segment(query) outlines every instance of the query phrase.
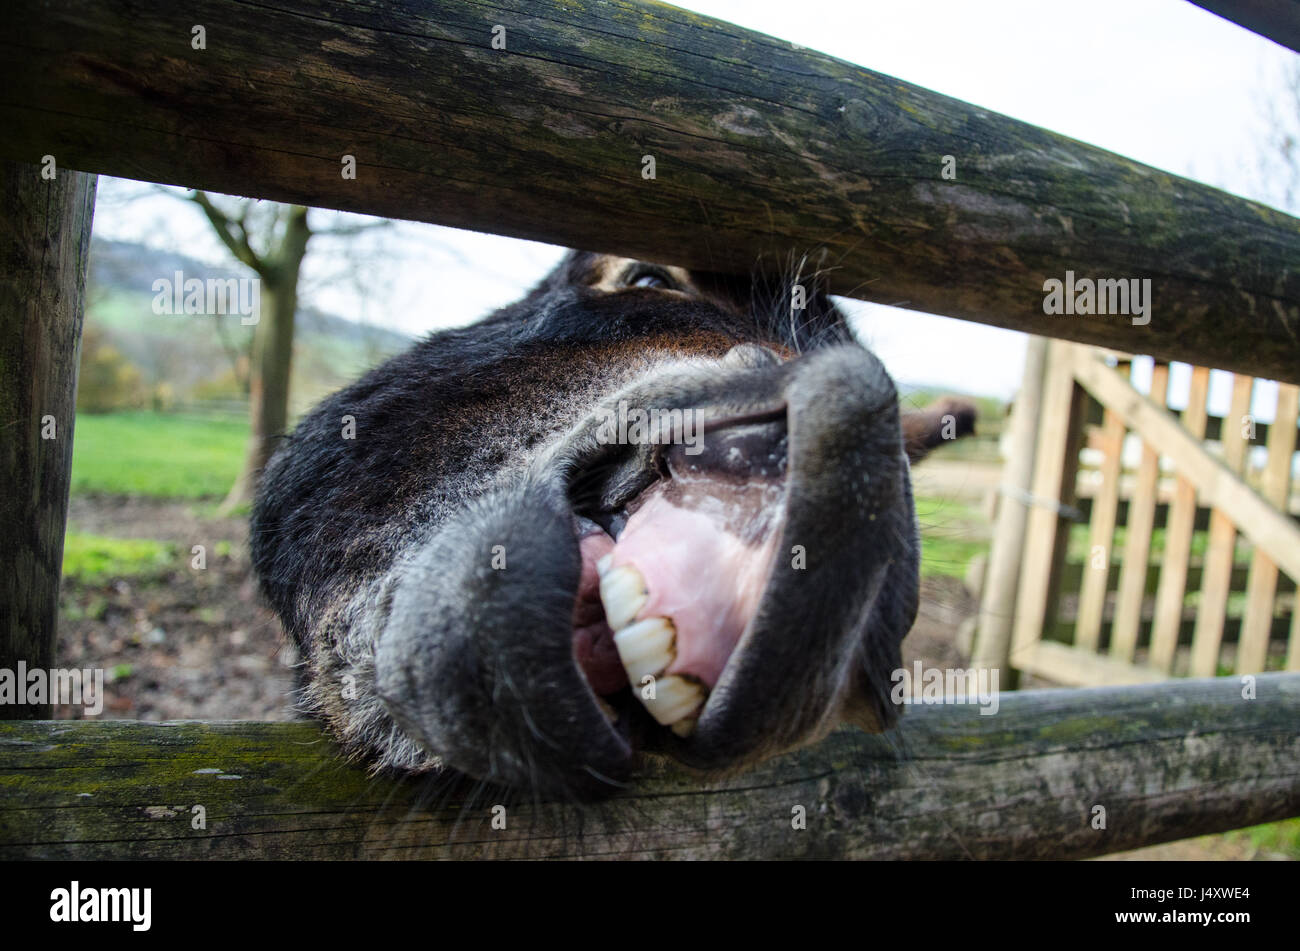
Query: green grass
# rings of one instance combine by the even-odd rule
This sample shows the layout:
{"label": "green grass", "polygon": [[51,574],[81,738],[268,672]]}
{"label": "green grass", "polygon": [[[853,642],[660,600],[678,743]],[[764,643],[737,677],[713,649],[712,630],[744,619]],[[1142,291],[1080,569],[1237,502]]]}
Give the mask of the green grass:
{"label": "green grass", "polygon": [[965,577],[970,561],[976,556],[988,550],[987,542],[955,538],[936,537],[922,533],[921,548],[921,572],[923,576],[943,575],[961,579]]}
{"label": "green grass", "polygon": [[942,526],[973,522],[982,525],[986,525],[986,519],[977,507],[948,498],[929,496],[915,496],[914,503],[917,518],[923,532],[928,529],[936,529]]}
{"label": "green grass", "polygon": [[970,560],[988,550],[987,521],[977,508],[947,498],[919,496],[914,500],[921,534],[921,574],[927,576],[940,575],[964,579]]}
{"label": "green grass", "polygon": [[229,490],[241,467],[249,431],[248,422],[145,412],[122,412],[99,415],[79,414],[76,419],[72,472],[72,493],[128,494],[187,499],[220,498]]}
{"label": "green grass", "polygon": [[65,537],[63,561],[63,578],[86,584],[95,584],[111,579],[160,575],[177,564],[177,554],[175,545],[149,539],[121,539],[74,532],[69,532]]}
{"label": "green grass", "polygon": [[1229,838],[1243,838],[1249,841],[1252,847],[1263,852],[1280,854],[1291,860],[1300,861],[1300,817],[1266,824],[1226,833]]}
{"label": "green grass", "polygon": [[[129,494],[216,502],[225,495],[237,475],[244,455],[248,429],[247,422],[145,412],[124,412],[100,415],[80,414],[76,421],[71,491],[75,493]],[[922,574],[963,577],[972,558],[987,549],[985,519],[974,507],[944,498],[918,497],[915,501],[922,534]],[[69,535],[68,549],[74,575],[98,557],[92,549],[77,553],[73,539],[90,537]],[[132,557],[126,550],[108,553],[108,557],[119,555],[128,575]]]}

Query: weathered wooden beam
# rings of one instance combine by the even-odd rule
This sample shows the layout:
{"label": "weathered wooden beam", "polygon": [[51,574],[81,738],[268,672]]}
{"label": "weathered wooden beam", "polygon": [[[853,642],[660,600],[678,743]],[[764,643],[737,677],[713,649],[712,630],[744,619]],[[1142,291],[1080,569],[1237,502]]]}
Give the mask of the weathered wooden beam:
{"label": "weathered wooden beam", "polygon": [[1300,4],[1293,0],[1190,0],[1196,5],[1290,49],[1300,52]]}
{"label": "weathered wooden beam", "polygon": [[1022,500],[1030,493],[1035,470],[1035,454],[1041,419],[1042,399],[1050,343],[1042,337],[1029,337],[1020,388],[1012,405],[1010,444],[1003,467],[995,529],[990,547],[988,573],[982,590],[971,661],[975,668],[1008,669],[1014,618],[1029,516],[1029,504]]}
{"label": "weathered wooden beam", "polygon": [[[0,7],[0,154],[32,160],[45,153],[89,171],[469,228],[725,271],[748,271],[756,260],[821,249],[833,288],[840,293],[1037,333],[1300,383],[1300,221],[1274,210],[857,66],[673,7],[623,0],[503,0],[488,7],[472,0],[281,1],[271,6],[212,0],[178,6],[168,0],[11,0]],[[1044,281],[1078,278],[1151,281],[1149,322],[1139,326],[1126,316],[1046,316]],[[355,158],[356,178],[344,177],[346,156]]]}
{"label": "weathered wooden beam", "polygon": [[1049,608],[1053,589],[1060,589],[1054,583],[1064,511],[1051,506],[1056,501],[1067,505],[1073,490],[1071,474],[1078,465],[1069,458],[1071,420],[1078,419],[1079,395],[1070,371],[1073,346],[1053,341],[1048,348],[1039,418],[1052,422],[1037,429],[1034,466],[1030,494],[1036,502],[1028,512],[1025,541],[1012,621],[1010,663],[1016,670],[1026,670],[1028,661],[1050,623]]}
{"label": "weathered wooden beam", "polygon": [[[1083,857],[1300,815],[1300,674],[1264,674],[1253,678],[1256,699],[1245,699],[1240,678],[1083,690],[1062,689],[1002,694],[997,714],[983,717],[975,705],[911,706],[898,732],[883,737],[839,731],[822,744],[730,779],[705,782],[659,760],[649,761],[631,785],[607,802],[580,807],[425,781],[375,779],[341,761],[315,725],[304,723],[171,723],[54,721],[0,723],[0,858],[470,858],[725,858],[998,858]],[[505,829],[493,828],[494,806],[504,806]]]}
{"label": "weathered wooden beam", "polygon": [[[70,476],[84,290],[96,178],[52,165],[23,164],[0,160],[0,668],[17,677],[21,661],[29,668],[49,668],[54,664],[59,587]],[[20,704],[0,699],[0,719],[49,717],[49,703]]]}

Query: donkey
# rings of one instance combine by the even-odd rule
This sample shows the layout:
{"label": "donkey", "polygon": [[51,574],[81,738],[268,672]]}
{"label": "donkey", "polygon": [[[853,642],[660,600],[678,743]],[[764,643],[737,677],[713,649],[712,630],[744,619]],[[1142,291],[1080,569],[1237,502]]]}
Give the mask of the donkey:
{"label": "donkey", "polygon": [[252,558],[262,590],[305,658],[301,706],[324,721],[345,752],[380,769],[411,773],[448,770],[536,792],[590,797],[623,783],[640,751],[654,751],[708,773],[732,771],[819,739],[842,721],[884,732],[900,714],[888,691],[919,602],[919,541],[908,466],[946,439],[973,432],[975,410],[953,399],[918,412],[901,412],[894,383],[875,355],[859,344],[817,278],[739,278],[587,252],[572,252],[524,298],[467,327],[436,333],[323,401],[281,443],[262,474],[251,525]]}

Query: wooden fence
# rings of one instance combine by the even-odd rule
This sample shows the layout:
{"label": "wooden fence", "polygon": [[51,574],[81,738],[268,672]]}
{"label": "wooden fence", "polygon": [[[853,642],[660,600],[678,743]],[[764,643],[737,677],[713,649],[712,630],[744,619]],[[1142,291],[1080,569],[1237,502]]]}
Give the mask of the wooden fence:
{"label": "wooden fence", "polygon": [[[1081,858],[1297,814],[1300,808],[1300,693],[1293,677],[1275,674],[1261,676],[1251,699],[1233,679],[1183,681],[1173,685],[1017,692],[1001,696],[998,714],[984,717],[976,706],[941,704],[908,708],[898,732],[878,737],[842,730],[815,748],[774,760],[738,777],[707,782],[666,762],[652,761],[611,801],[584,806],[534,802],[528,794],[375,779],[340,759],[314,723],[186,723],[0,722],[0,858],[575,858],[771,858],[972,859]],[[494,806],[505,806],[505,828],[493,827]],[[802,807],[807,827],[796,828],[797,807]]]}
{"label": "wooden fence", "polygon": [[[1034,460],[1029,487],[1004,486],[1002,505],[1028,506],[1021,535],[999,534],[993,545],[1021,554],[1008,655],[1012,667],[1075,686],[1160,681],[1172,675],[1254,674],[1269,669],[1300,670],[1300,613],[1296,608],[1296,578],[1300,577],[1300,501],[1292,493],[1300,386],[1278,384],[1268,423],[1257,422],[1251,410],[1255,379],[1233,374],[1228,415],[1212,418],[1208,411],[1210,368],[1193,366],[1181,422],[1168,409],[1170,367],[1157,360],[1145,394],[1131,382],[1133,358],[1058,341],[1049,346],[1042,390],[1039,426],[1013,450]],[[988,643],[975,647],[985,665],[997,659]],[[1135,464],[1126,463],[1126,443],[1140,450]],[[1248,466],[1252,445],[1265,461]],[[1004,564],[1015,556],[996,551],[990,556]]]}
{"label": "wooden fence", "polygon": [[[97,173],[465,227],[739,274],[795,250],[813,252],[838,292],[1022,330],[1300,383],[1300,221],[1277,211],[874,72],[672,7],[621,0],[503,0],[490,8],[468,0],[290,0],[264,7],[228,0],[10,1],[0,6],[0,260],[0,482],[0,667],[54,666],[57,595],[68,487],[86,253]],[[1277,674],[1245,688],[1233,681],[1005,696],[996,718],[961,705],[911,709],[901,732],[876,740],[849,733],[734,782],[706,784],[651,763],[645,789],[539,831],[454,846],[438,825],[469,800],[451,791],[433,811],[405,784],[359,779],[306,724],[152,726],[132,723],[9,722],[0,729],[0,851],[7,856],[478,854],[1083,856],[1300,813],[1295,721],[1300,675]],[[1148,323],[1044,316],[1043,283],[1068,273],[1151,280],[1158,309]],[[1242,526],[1269,509],[1209,464],[1184,476]],[[1240,2],[1206,4],[1285,43],[1293,20]],[[1126,407],[1171,456],[1195,440],[1148,416],[1161,411],[1127,397]],[[774,831],[804,799],[829,818],[803,840]],[[1297,574],[1287,533],[1254,538],[1285,574]],[[181,808],[208,802],[215,821],[201,837],[175,824]],[[1042,416],[1063,421],[1076,409],[1072,386],[1053,385]],[[398,828],[381,813],[390,795],[426,817]],[[1070,358],[1069,373],[1104,390],[1103,371]],[[0,706],[0,716],[41,718],[48,708]],[[1124,821],[1095,829],[1098,806]]]}

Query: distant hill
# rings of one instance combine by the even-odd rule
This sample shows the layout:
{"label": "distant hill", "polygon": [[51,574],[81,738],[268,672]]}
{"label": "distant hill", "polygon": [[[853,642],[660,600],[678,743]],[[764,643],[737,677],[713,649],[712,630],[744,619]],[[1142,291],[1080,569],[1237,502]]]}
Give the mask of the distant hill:
{"label": "distant hill", "polygon": [[[152,310],[153,282],[182,271],[186,278],[236,279],[250,276],[246,269],[211,266],[178,252],[156,250],[143,245],[95,238],[91,244],[87,300],[87,331],[98,331],[138,369],[148,387],[167,386],[178,402],[236,398],[230,352],[246,346],[251,330],[232,317],[155,315]],[[299,308],[296,324],[292,404],[298,413],[383,360],[406,349],[414,338],[389,328],[361,323],[308,307]],[[940,386],[899,382],[900,396],[906,406],[922,406],[941,395],[970,396]],[[1001,429],[1006,405],[994,398],[969,396],[980,408],[980,433],[995,437]]]}
{"label": "distant hill", "polygon": [[[146,388],[153,392],[164,387],[171,400],[183,405],[194,401],[239,399],[233,356],[246,349],[253,330],[234,317],[157,315],[153,311],[153,282],[182,271],[186,279],[237,279],[251,276],[247,270],[212,266],[177,252],[161,251],[139,244],[92,238],[89,262],[86,325],[92,339],[103,339],[138,369]],[[300,307],[296,317],[292,404],[297,413],[381,361],[409,347],[413,338],[389,328],[360,323],[309,307]]]}
{"label": "distant hill", "polygon": [[[210,266],[178,252],[159,251],[139,244],[94,238],[91,245],[88,281],[91,286],[147,293],[152,300],[152,283],[160,277],[170,278],[178,269],[188,277],[225,279],[251,277],[249,270]],[[377,345],[387,352],[399,352],[409,346],[414,338],[389,328],[364,324],[310,307],[300,307],[297,316],[297,327],[359,344]]]}

